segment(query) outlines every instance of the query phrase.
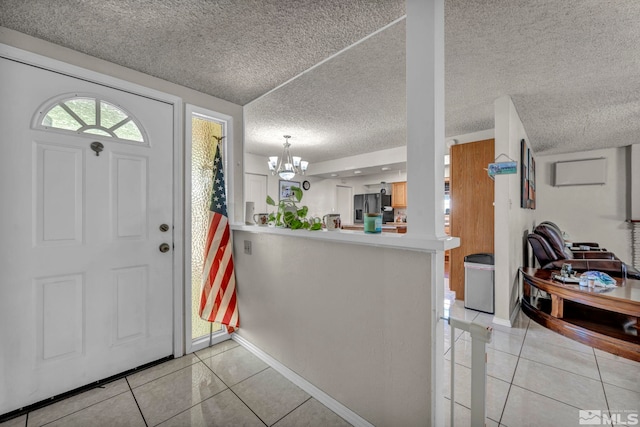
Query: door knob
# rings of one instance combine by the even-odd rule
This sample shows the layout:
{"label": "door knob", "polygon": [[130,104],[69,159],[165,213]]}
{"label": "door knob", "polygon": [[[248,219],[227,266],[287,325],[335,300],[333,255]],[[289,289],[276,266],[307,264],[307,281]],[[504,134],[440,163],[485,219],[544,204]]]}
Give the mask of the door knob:
{"label": "door knob", "polygon": [[162,243],[159,247],[160,252],[165,253],[169,251],[170,249],[170,248],[169,244],[165,243]]}

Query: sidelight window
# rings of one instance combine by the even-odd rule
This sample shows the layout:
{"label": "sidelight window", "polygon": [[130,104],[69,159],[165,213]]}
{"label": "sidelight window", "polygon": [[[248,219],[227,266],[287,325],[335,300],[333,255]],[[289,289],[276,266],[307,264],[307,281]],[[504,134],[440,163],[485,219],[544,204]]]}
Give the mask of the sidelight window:
{"label": "sidelight window", "polygon": [[52,105],[41,114],[42,119],[37,123],[37,127],[47,129],[53,129],[72,132],[78,134],[89,134],[112,138],[126,142],[145,143],[147,142],[141,127],[133,117],[121,108],[109,102],[99,98],[74,96],[60,101]]}

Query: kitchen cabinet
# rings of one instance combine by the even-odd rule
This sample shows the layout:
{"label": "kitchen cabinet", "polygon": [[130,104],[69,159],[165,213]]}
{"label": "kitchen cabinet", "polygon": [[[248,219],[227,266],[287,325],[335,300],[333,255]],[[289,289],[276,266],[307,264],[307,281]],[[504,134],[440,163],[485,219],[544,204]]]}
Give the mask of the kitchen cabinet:
{"label": "kitchen cabinet", "polygon": [[407,192],[406,181],[404,182],[398,182],[392,183],[392,208],[407,208]]}

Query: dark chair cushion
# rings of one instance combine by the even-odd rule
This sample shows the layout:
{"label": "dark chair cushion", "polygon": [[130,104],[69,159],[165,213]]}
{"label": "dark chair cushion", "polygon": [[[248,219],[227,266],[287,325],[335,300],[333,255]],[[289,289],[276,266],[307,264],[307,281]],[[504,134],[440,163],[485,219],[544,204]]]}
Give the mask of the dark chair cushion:
{"label": "dark chair cushion", "polygon": [[543,266],[549,263],[557,260],[564,259],[564,258],[559,257],[551,247],[545,238],[537,234],[531,233],[528,236],[528,241],[532,248],[535,257],[540,265]]}
{"label": "dark chair cushion", "polygon": [[549,244],[556,254],[558,258],[571,258],[571,253],[569,249],[565,246],[565,243],[561,233],[559,233],[557,229],[547,224],[540,224],[534,229],[534,233],[540,235],[546,239]]}

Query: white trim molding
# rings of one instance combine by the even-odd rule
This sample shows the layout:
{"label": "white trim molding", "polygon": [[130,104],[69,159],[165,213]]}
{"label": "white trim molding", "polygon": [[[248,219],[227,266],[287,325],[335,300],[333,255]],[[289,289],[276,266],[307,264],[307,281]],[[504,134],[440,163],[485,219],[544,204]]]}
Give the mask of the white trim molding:
{"label": "white trim molding", "polygon": [[[197,117],[223,124],[224,142],[223,156],[225,180],[227,187],[227,194],[232,196],[234,190],[233,175],[234,168],[233,145],[233,117],[207,109],[186,103],[185,108],[184,141],[184,156],[181,160],[182,173],[185,178],[181,184],[180,189],[184,197],[183,203],[184,209],[183,221],[184,245],[183,251],[184,279],[185,284],[182,297],[184,316],[183,332],[184,336],[185,353],[192,353],[213,344],[224,341],[230,337],[225,330],[214,333],[212,337],[207,336],[192,340],[192,322],[191,318],[192,308],[192,295],[191,291],[192,281],[191,267],[192,253],[192,218],[191,214],[192,208],[192,118]],[[228,217],[233,218],[235,204],[229,202],[234,198],[228,196],[227,204]]]}

